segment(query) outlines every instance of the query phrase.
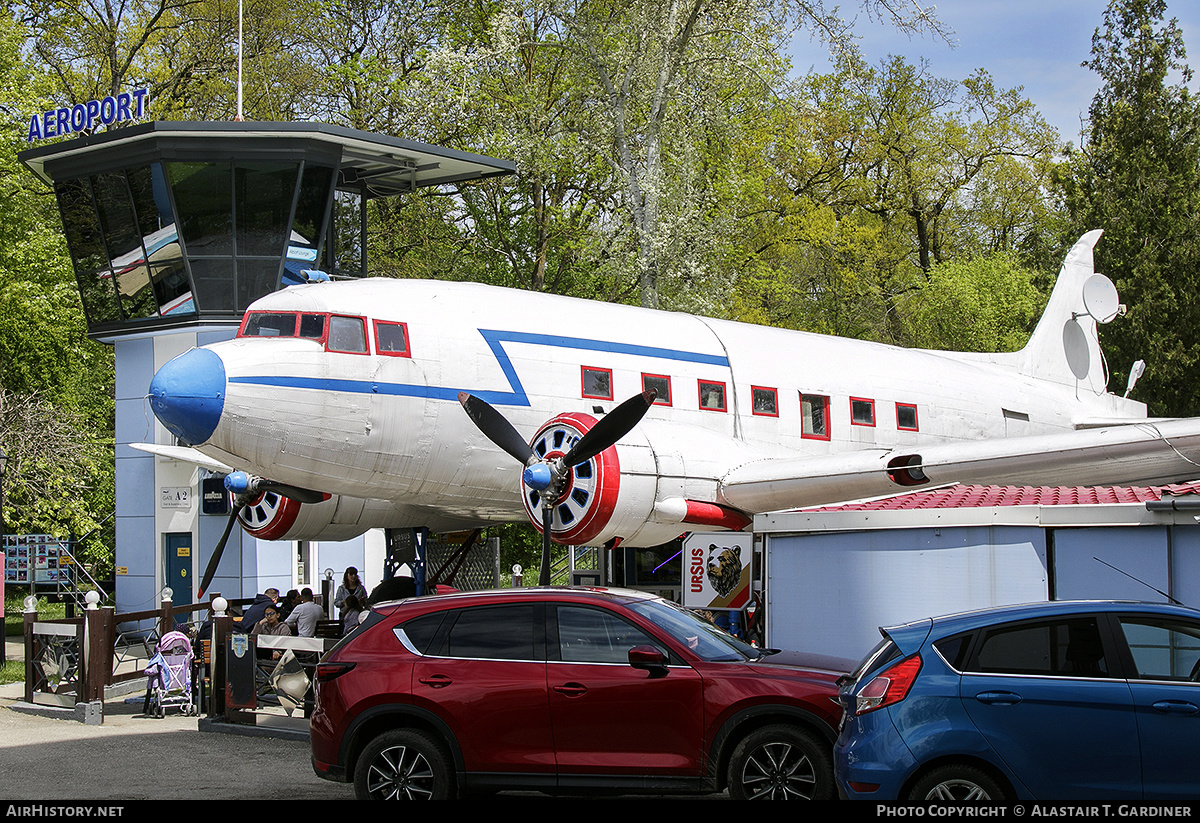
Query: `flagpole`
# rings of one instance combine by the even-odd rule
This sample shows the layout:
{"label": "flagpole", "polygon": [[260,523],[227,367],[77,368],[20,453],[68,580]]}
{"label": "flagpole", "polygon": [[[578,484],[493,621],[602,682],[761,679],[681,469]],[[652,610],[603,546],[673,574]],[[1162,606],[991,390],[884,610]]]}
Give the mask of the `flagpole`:
{"label": "flagpole", "polygon": [[243,121],[243,81],[242,77],[243,59],[243,0],[238,0],[238,67],[237,90],[237,109],[236,120],[239,122]]}

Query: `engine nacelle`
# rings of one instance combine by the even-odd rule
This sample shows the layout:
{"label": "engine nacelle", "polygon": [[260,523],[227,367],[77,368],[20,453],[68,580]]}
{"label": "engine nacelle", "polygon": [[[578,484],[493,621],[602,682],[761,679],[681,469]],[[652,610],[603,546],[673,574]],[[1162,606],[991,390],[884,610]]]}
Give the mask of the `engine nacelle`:
{"label": "engine nacelle", "polygon": [[262,540],[347,540],[373,528],[405,525],[400,514],[390,502],[334,495],[319,503],[300,503],[273,491],[264,491],[246,504],[239,514],[239,523],[247,533]]}
{"label": "engine nacelle", "polygon": [[[566,545],[604,545],[612,542],[627,546],[653,546],[668,542],[686,531],[700,529],[741,529],[751,522],[745,515],[714,502],[721,473],[746,458],[745,444],[712,430],[644,420],[616,445],[571,469],[550,518],[552,541]],[[585,413],[564,413],[543,424],[530,442],[537,456],[550,459],[564,455],[579,438],[596,424],[597,418]],[[542,492],[522,482],[522,499],[527,516],[540,532],[542,525]]]}

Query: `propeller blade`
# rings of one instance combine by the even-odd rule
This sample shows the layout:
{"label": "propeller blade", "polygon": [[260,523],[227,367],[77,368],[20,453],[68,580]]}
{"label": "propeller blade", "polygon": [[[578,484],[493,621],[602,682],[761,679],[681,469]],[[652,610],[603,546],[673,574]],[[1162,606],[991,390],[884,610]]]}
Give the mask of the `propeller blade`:
{"label": "propeller blade", "polygon": [[322,502],[327,498],[324,493],[298,487],[270,480],[261,480],[258,485],[258,489],[266,491],[274,491],[285,497],[300,503],[314,504]]}
{"label": "propeller blade", "polygon": [[209,586],[218,566],[226,544],[244,504],[235,504],[233,508],[225,529],[211,557],[202,577],[197,594],[197,599],[202,598]]}
{"label": "propeller blade", "polygon": [[475,424],[485,436],[504,451],[526,465],[535,459],[534,451],[509,422],[497,411],[483,400],[462,391],[458,396],[460,403]]}
{"label": "propeller blade", "polygon": [[553,506],[544,502],[542,508],[542,554],[539,575],[539,586],[550,586],[551,578],[550,563],[552,518]]}
{"label": "propeller blade", "polygon": [[588,460],[610,447],[637,425],[653,403],[658,390],[650,389],[626,400],[598,421],[596,425],[583,435],[562,459],[563,466],[568,468]]}

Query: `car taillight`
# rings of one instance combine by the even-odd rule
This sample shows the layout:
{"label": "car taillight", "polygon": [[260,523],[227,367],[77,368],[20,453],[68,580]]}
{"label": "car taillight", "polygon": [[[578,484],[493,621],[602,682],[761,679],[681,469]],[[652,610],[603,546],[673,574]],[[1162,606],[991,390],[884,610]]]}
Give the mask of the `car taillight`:
{"label": "car taillight", "polygon": [[356,665],[348,662],[346,663],[319,663],[316,668],[316,679],[320,682],[327,682],[349,671]]}
{"label": "car taillight", "polygon": [[889,667],[873,678],[856,696],[856,715],[861,715],[902,701],[907,695],[921,668],[922,663],[919,655],[914,655]]}

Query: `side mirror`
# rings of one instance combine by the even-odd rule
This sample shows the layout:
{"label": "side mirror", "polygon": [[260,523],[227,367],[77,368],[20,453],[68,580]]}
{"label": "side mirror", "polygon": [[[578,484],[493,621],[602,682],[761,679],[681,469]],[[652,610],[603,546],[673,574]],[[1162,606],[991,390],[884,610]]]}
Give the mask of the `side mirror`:
{"label": "side mirror", "polygon": [[634,668],[647,671],[651,678],[665,677],[668,672],[666,655],[659,649],[650,645],[640,645],[630,649],[628,653],[629,664]]}

